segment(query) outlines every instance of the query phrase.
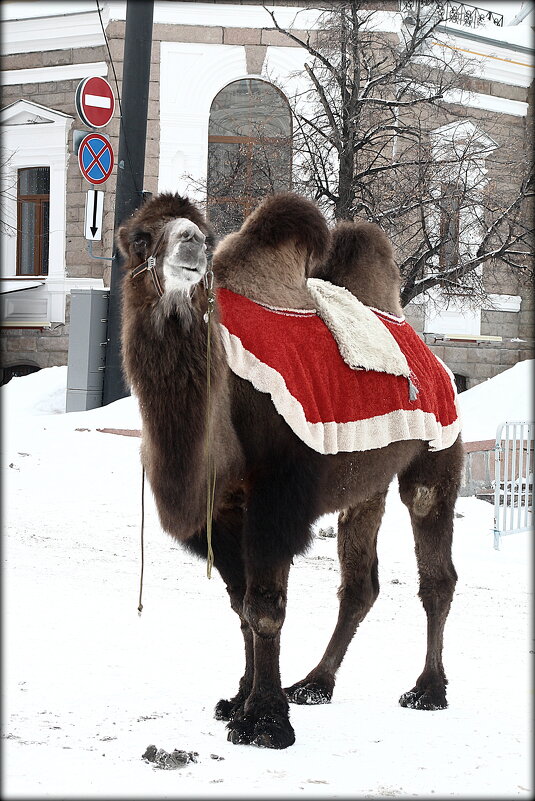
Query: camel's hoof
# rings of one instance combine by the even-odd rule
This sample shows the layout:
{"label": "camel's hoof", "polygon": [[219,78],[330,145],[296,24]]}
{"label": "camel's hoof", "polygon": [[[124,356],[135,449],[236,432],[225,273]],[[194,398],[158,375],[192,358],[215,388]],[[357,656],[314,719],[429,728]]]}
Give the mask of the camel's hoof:
{"label": "camel's hoof", "polygon": [[222,699],[215,705],[214,714],[215,719],[223,721],[229,721],[241,710],[243,710],[243,701],[237,701],[234,699]]}
{"label": "camel's hoof", "polygon": [[227,740],[234,744],[250,744],[251,741],[250,736],[247,732],[243,731],[238,728],[233,728],[228,731]]}
{"label": "camel's hoof", "polygon": [[264,748],[283,749],[293,745],[295,741],[295,734],[293,728],[287,719],[262,718],[255,724],[254,735],[251,744]]}
{"label": "camel's hoof", "polygon": [[402,707],[421,710],[435,710],[446,709],[448,705],[446,699],[445,692],[429,690],[419,690],[415,688],[403,694],[399,699],[399,703]]}
{"label": "camel's hoof", "polygon": [[290,687],[285,689],[284,691],[289,701],[296,704],[307,705],[311,705],[326,704],[331,702],[333,692],[333,688],[329,688],[323,683],[312,681],[310,682],[299,682]]}
{"label": "camel's hoof", "polygon": [[236,715],[228,722],[227,727],[228,731],[227,740],[234,744],[251,744],[254,733],[254,721],[242,712],[240,715]]}
{"label": "camel's hoof", "polygon": [[295,741],[295,733],[288,719],[265,716],[255,721],[251,715],[244,714],[240,717],[235,717],[228,725],[228,734],[227,739],[234,744],[252,744],[264,748],[283,749],[292,745]]}

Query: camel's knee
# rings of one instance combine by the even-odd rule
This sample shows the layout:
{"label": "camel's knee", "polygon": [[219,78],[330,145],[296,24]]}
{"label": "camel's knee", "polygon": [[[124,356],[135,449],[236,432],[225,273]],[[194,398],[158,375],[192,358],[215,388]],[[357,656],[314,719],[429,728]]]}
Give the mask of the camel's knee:
{"label": "camel's knee", "polygon": [[400,493],[402,501],[408,508],[411,514],[417,518],[424,518],[428,516],[436,506],[438,501],[438,495],[437,488],[433,486],[419,485],[414,485],[408,488],[400,488]]}
{"label": "camel's knee", "polygon": [[245,597],[243,608],[243,614],[246,621],[257,635],[264,638],[272,638],[278,634],[284,622],[286,606],[286,595],[279,589],[260,587],[254,587],[248,591]]}
{"label": "camel's knee", "polygon": [[419,596],[425,606],[426,604],[450,602],[455,590],[457,579],[457,574],[452,564],[442,571],[438,572],[433,575],[420,575]]}

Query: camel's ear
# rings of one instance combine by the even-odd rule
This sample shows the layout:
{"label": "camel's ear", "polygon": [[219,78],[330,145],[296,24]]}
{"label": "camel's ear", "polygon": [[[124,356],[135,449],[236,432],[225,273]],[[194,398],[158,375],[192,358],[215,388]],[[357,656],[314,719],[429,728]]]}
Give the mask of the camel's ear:
{"label": "camel's ear", "polygon": [[149,248],[152,240],[151,234],[146,231],[134,230],[131,232],[127,226],[121,226],[117,233],[117,244],[122,254],[127,258],[133,255],[137,256],[142,262],[146,259],[150,252]]}
{"label": "camel's ear", "polygon": [[121,226],[118,231],[116,237],[116,241],[119,248],[124,257],[128,257],[129,253],[129,246],[128,231],[126,226]]}

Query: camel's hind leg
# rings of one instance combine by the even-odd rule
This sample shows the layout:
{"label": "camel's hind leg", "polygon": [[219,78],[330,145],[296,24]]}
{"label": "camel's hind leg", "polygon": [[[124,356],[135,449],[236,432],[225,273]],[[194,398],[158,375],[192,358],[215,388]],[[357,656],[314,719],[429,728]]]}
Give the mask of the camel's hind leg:
{"label": "camel's hind leg", "polygon": [[463,454],[460,438],[451,448],[443,451],[425,453],[399,477],[400,496],[409,509],[415,540],[415,546],[419,575],[419,595],[427,616],[427,651],[424,669],[413,688],[402,695],[399,702],[402,706],[417,709],[435,710],[447,708],[446,691],[447,682],[442,660],[444,629],[454,592],[457,576],[451,556],[455,500],[458,494]]}
{"label": "camel's hind leg", "polygon": [[358,626],[371,608],[379,593],[378,566],[376,547],[378,533],[385,507],[385,494],[380,494],[339,514],[338,535],[338,551],[341,573],[341,585],[338,592],[340,603],[337,624],[321,661],[305,678],[285,690],[290,701],[300,704],[317,704],[330,702],[335,684],[335,675]]}

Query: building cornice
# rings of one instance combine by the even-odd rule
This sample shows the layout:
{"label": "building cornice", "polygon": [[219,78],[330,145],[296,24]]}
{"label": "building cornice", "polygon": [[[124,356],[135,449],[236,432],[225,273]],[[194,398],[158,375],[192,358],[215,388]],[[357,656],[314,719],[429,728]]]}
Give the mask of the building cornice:
{"label": "building cornice", "polygon": [[52,82],[79,79],[97,76],[105,77],[108,73],[108,65],[104,62],[93,62],[91,63],[81,63],[69,65],[63,65],[51,67],[43,67],[14,70],[7,70],[2,72],[2,83],[6,86],[20,85]]}
{"label": "building cornice", "polygon": [[2,55],[7,55],[19,53],[40,52],[50,50],[62,50],[76,48],[84,48],[104,45],[105,41],[98,14],[93,11],[81,13],[71,13],[63,15],[46,16],[23,19],[3,20],[2,25],[2,32],[1,51]]}

